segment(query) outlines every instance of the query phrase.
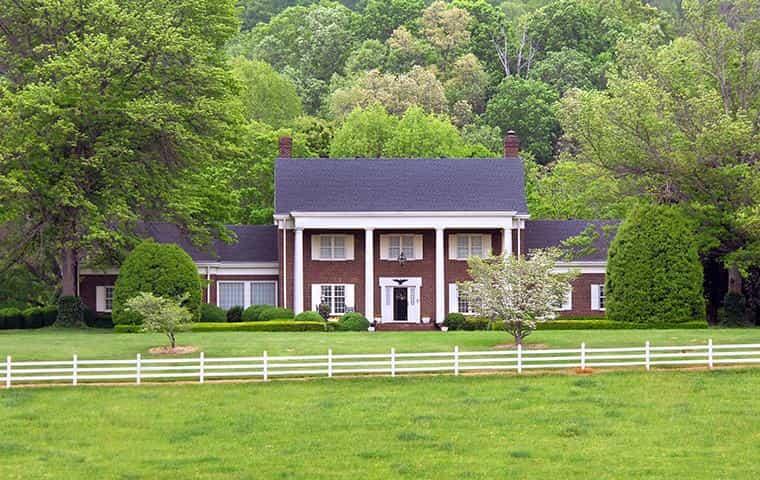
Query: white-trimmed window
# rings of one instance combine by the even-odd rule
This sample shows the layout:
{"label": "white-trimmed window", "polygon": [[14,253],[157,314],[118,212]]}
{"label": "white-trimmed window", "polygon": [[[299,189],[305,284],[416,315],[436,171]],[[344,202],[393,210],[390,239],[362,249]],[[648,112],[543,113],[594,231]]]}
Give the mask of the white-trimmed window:
{"label": "white-trimmed window", "polygon": [[459,293],[458,286],[455,282],[449,285],[449,312],[453,312],[465,314],[477,314],[476,305],[463,293]]}
{"label": "white-trimmed window", "polygon": [[389,234],[380,236],[380,256],[381,260],[388,260],[393,261],[397,260],[402,252],[407,260],[421,260],[423,257],[423,235],[419,234]]}
{"label": "white-trimmed window", "polygon": [[218,306],[223,309],[227,310],[235,306],[246,307],[245,302],[245,282],[241,281],[220,281],[217,283],[218,291]]}
{"label": "white-trimmed window", "polygon": [[113,303],[113,295],[115,287],[111,285],[107,286],[96,286],[96,312],[103,312],[107,313],[112,311]]}
{"label": "white-trimmed window", "polygon": [[602,284],[591,284],[591,309],[594,310],[605,311],[605,301],[606,297],[605,292],[605,286]]}
{"label": "white-trimmed window", "polygon": [[558,306],[557,311],[568,311],[572,310],[572,287],[569,287],[566,292],[562,303]]}
{"label": "white-trimmed window", "polygon": [[354,260],[354,248],[353,235],[345,234],[326,234],[324,235],[313,235],[311,240],[312,254],[312,260],[335,261]]}
{"label": "white-trimmed window", "polygon": [[276,281],[250,281],[251,295],[251,305],[267,305],[276,306],[277,302],[276,293]]}
{"label": "white-trimmed window", "polygon": [[449,258],[453,260],[466,260],[470,257],[474,256],[481,257],[488,256],[491,252],[491,236],[487,234],[453,234],[449,235]]}
{"label": "white-trimmed window", "polygon": [[312,284],[312,298],[313,308],[315,311],[320,303],[325,303],[330,306],[330,315],[341,315],[349,311],[353,310],[354,306],[355,286],[352,284]]}

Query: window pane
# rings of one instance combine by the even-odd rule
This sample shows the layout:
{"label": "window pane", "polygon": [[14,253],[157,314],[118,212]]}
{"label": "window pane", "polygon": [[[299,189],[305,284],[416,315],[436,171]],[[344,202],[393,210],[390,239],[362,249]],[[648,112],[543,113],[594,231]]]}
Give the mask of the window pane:
{"label": "window pane", "polygon": [[341,236],[337,236],[333,238],[333,254],[332,258],[337,259],[346,259],[345,248],[345,237]]}
{"label": "window pane", "polygon": [[464,235],[457,235],[457,258],[461,259],[465,259],[469,257],[468,241],[468,237]]}
{"label": "window pane", "polygon": [[413,236],[408,235],[403,237],[403,241],[402,245],[403,251],[405,256],[409,259],[415,258],[414,251],[414,240]]}
{"label": "window pane", "polygon": [[332,237],[328,236],[320,236],[320,259],[328,259],[332,258],[332,249],[331,247]]}
{"label": "window pane", "polygon": [[345,300],[345,286],[341,285],[335,285],[333,288],[334,295],[333,312],[339,314],[345,313],[346,309]]}
{"label": "window pane", "polygon": [[253,305],[270,305],[275,306],[276,302],[275,295],[275,283],[271,282],[255,282],[251,284],[251,299]]}
{"label": "window pane", "polygon": [[235,306],[244,306],[244,292],[245,284],[242,282],[228,283],[218,283],[219,291],[219,306],[226,310]]}
{"label": "window pane", "polygon": [[604,310],[605,306],[605,296],[604,285],[600,285],[599,288],[599,308]]}
{"label": "window pane", "polygon": [[106,286],[105,289],[105,309],[106,311],[110,311],[112,310],[113,302],[113,297],[114,287],[112,286]]}
{"label": "window pane", "polygon": [[483,240],[481,235],[472,235],[470,238],[471,245],[470,252],[470,256],[483,256],[483,244],[482,240]]}

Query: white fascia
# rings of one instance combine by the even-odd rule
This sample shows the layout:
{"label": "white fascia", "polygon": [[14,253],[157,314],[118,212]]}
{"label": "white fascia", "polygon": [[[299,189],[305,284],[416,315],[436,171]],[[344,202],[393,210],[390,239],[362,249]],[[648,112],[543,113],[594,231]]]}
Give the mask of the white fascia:
{"label": "white fascia", "polygon": [[[440,211],[428,212],[403,211],[371,212],[296,212],[291,212],[289,216],[292,220],[292,226],[285,228],[307,229],[409,229],[432,228],[513,228],[513,220],[518,214],[514,211],[475,212],[457,211]],[[285,222],[287,216],[279,215],[275,217],[280,222]]]}
{"label": "white fascia", "polygon": [[[196,264],[199,274],[205,275],[279,275],[279,262],[223,262],[197,261]],[[113,267],[101,269],[92,269],[86,268],[81,270],[80,275],[118,275],[120,269]]]}
{"label": "white fascia", "polygon": [[579,271],[582,274],[606,274],[606,270],[607,262],[602,260],[603,261],[575,261],[557,262],[554,271],[558,273],[566,273],[571,270]]}

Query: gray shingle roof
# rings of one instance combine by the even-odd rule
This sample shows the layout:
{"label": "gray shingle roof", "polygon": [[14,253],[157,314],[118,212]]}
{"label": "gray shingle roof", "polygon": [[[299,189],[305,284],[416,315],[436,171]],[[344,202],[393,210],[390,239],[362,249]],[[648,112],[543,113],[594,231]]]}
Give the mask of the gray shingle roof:
{"label": "gray shingle roof", "polygon": [[437,159],[365,159],[302,159],[280,158],[276,160],[275,185],[275,210],[279,215],[297,211],[305,212],[368,211],[514,211],[527,214],[525,195],[523,162],[518,158],[466,159],[441,158]]}
{"label": "gray shingle roof", "polygon": [[206,247],[198,247],[192,244],[188,236],[175,225],[170,223],[147,223],[142,226],[143,233],[161,243],[175,243],[181,247],[196,261],[251,262],[278,262],[277,235],[277,227],[273,225],[241,225],[227,226],[237,235],[237,242],[230,244],[218,240]]}
{"label": "gray shingle roof", "polygon": [[562,241],[580,234],[591,224],[595,227],[598,236],[592,244],[593,252],[592,254],[573,259],[580,261],[602,261],[607,260],[608,249],[614,235],[614,231],[604,226],[616,226],[619,221],[557,220],[527,220],[525,227],[525,239],[527,251],[560,246]]}

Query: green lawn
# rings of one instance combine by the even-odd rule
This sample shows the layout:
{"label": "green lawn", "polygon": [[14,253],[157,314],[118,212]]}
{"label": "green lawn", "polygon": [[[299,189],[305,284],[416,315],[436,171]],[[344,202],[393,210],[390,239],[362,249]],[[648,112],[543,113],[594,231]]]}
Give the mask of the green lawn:
{"label": "green lawn", "polygon": [[203,479],[386,479],[390,478],[479,479],[509,478],[588,479],[672,479],[759,478],[760,468],[757,457],[760,446],[760,370],[727,370],[710,372],[657,371],[608,373],[584,377],[569,375],[457,377],[449,376],[351,379],[261,383],[119,387],[45,388],[0,390],[0,457],[0,478],[135,479],[161,477]]}
{"label": "green lawn", "polygon": [[[487,350],[499,344],[511,342],[511,337],[502,332],[477,331],[473,332],[379,332],[375,333],[339,332],[326,333],[314,332],[229,332],[183,333],[178,336],[179,343],[199,346],[208,356],[234,356],[259,354],[265,350],[271,355],[325,353],[329,347],[336,353],[371,353],[388,351],[392,346],[399,351],[444,351],[458,345],[464,350]],[[148,348],[166,343],[166,338],[158,334],[116,334],[108,330],[65,330],[49,328],[37,330],[0,331],[0,356],[12,355],[15,360],[32,360],[65,359],[76,353],[82,358],[129,358],[138,353],[147,354]],[[536,332],[528,338],[528,343],[539,343],[554,347],[577,347],[584,341],[590,346],[624,346],[641,345],[647,340],[660,345],[703,343],[710,337],[716,342],[760,342],[760,329],[707,329],[703,330],[640,330],[552,331]]]}

